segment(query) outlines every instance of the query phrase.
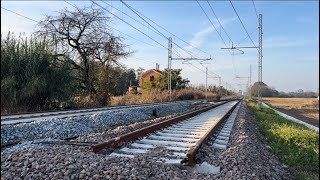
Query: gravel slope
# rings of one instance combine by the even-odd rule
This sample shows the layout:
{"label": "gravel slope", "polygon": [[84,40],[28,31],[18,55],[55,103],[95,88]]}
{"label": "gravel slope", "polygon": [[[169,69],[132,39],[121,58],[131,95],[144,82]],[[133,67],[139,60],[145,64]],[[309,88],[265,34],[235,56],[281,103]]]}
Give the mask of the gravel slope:
{"label": "gravel slope", "polygon": [[[147,155],[140,155],[132,159],[121,157],[110,157],[106,156],[106,152],[96,154],[90,151],[89,146],[61,145],[51,145],[35,146],[19,152],[11,153],[6,153],[1,155],[1,179],[293,179],[286,167],[277,160],[269,151],[264,140],[256,128],[252,111],[251,113],[243,102],[233,128],[227,150],[219,150],[213,149],[210,145],[211,141],[202,146],[197,157],[198,163],[206,161],[211,164],[221,167],[221,173],[210,175],[201,174],[196,172],[189,172],[182,168],[157,162],[157,154],[171,153],[159,147]],[[116,135],[131,131],[139,127],[154,123],[163,120],[159,118],[151,121],[137,122],[128,126],[123,126],[101,133],[95,133],[82,136],[70,142],[86,142],[106,140]]]}
{"label": "gravel slope", "polygon": [[5,125],[1,125],[1,146],[16,143],[34,140],[35,139],[51,138],[56,139],[63,139],[86,135],[97,132],[100,132],[118,125],[129,124],[131,123],[153,119],[153,111],[155,110],[158,116],[165,116],[172,114],[182,113],[191,110],[190,104],[181,102],[181,103],[164,104],[152,106],[134,107],[136,108],[111,110],[104,112],[96,113],[92,115],[87,115],[78,117],[61,119],[56,119],[40,121],[36,121],[29,123],[25,123]]}

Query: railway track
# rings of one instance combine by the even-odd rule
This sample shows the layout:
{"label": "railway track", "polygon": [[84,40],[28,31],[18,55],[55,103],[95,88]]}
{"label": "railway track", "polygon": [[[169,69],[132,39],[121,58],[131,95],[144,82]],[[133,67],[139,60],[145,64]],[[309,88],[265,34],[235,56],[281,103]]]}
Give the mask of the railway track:
{"label": "railway track", "polygon": [[160,105],[168,104],[181,103],[185,103],[200,102],[204,100],[186,100],[184,101],[168,102],[160,103],[140,104],[134,105],[118,106],[99,108],[88,109],[72,110],[64,111],[46,112],[42,113],[24,114],[13,115],[5,116],[1,116],[1,125],[25,123],[36,121],[45,120],[49,120],[55,118],[66,118],[82,116],[87,115],[91,115],[95,113],[119,109],[127,109],[131,108],[144,107]]}
{"label": "railway track", "polygon": [[[159,146],[173,152],[170,157],[159,157],[160,160],[166,163],[181,164],[188,166],[192,166],[196,165],[195,156],[201,145],[207,141],[215,133],[217,134],[215,143],[213,146],[217,148],[222,148],[226,146],[233,123],[233,121],[228,121],[224,126],[219,135],[217,131],[225,119],[226,119],[232,114],[232,118],[234,118],[236,113],[232,113],[239,103],[241,101],[237,100],[238,101],[226,101],[214,104],[214,105],[170,119],[148,127],[117,137],[106,142],[91,146],[93,151],[97,152],[105,148],[113,150],[110,156],[123,156],[131,158],[138,154],[143,154]],[[135,141],[126,147],[118,148],[119,144],[128,141]]]}

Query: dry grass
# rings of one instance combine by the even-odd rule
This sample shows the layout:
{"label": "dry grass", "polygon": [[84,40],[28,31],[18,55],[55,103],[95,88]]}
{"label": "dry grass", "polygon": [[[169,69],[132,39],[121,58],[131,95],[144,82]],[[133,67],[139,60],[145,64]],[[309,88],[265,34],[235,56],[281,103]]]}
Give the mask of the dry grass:
{"label": "dry grass", "polygon": [[285,109],[318,109],[319,111],[319,101],[315,98],[262,98],[262,100],[270,104],[274,107],[279,107]]}
{"label": "dry grass", "polygon": [[314,98],[262,98],[263,101],[275,108],[287,114],[297,118],[301,120],[306,120],[306,122],[319,126],[319,103],[318,99]]}
{"label": "dry grass", "polygon": [[129,94],[122,96],[118,96],[112,97],[110,104],[112,106],[124,105],[135,104],[153,103],[156,102],[163,102],[168,100],[168,94],[155,89],[152,89],[151,91],[145,92],[141,95],[137,94]]}
{"label": "dry grass", "polygon": [[[161,91],[156,89],[152,89],[149,91],[147,91],[140,95],[138,94],[129,94],[122,96],[117,96],[112,98],[111,101],[110,105],[113,106],[123,105],[136,104],[150,103],[163,102],[169,101],[168,91]],[[200,90],[186,89],[182,89],[184,90],[173,91],[172,94],[172,99],[173,101],[182,100],[197,99],[201,99],[205,98],[205,92]],[[208,93],[207,98],[212,98],[217,97],[217,94],[209,92]]]}

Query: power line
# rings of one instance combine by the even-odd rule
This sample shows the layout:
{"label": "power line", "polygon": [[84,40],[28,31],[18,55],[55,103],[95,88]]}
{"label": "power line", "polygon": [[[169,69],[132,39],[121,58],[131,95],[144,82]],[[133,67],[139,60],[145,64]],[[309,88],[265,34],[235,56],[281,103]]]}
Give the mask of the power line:
{"label": "power line", "polygon": [[153,47],[162,49],[163,48],[154,45],[141,40],[133,37],[133,36],[127,34],[113,27],[111,27],[112,29],[117,31],[135,40],[145,44]]}
{"label": "power line", "polygon": [[[242,42],[248,38],[249,36],[247,35],[246,37],[238,42],[237,45],[234,46],[239,46]],[[256,30],[260,28],[258,28],[256,29],[250,33],[250,37],[252,35],[256,32],[258,32]]]}
{"label": "power line", "polygon": [[[117,8],[103,1],[101,1],[105,4],[115,9],[124,14],[135,21],[147,28],[150,29],[150,28],[148,27],[144,24],[137,20],[121,10],[120,10]],[[168,39],[165,35],[160,32],[146,21],[149,25],[153,27],[153,29],[151,29],[152,31],[156,33],[161,35],[162,36],[166,39]],[[99,7],[103,8],[104,9],[119,19],[119,18],[118,16],[114,15],[111,11],[107,10],[99,5]],[[180,46],[175,43],[174,44],[176,45],[182,49],[182,50],[187,51],[183,49]],[[182,56],[177,54],[179,53],[173,52],[175,54],[179,56],[180,57]],[[141,32],[141,31],[135,28],[137,30],[140,32]],[[122,19],[119,20],[122,20],[124,23],[124,20]],[[98,3],[93,2],[96,4]],[[151,37],[149,36],[148,36],[149,38]],[[144,18],[143,20],[145,21]],[[128,24],[127,21],[126,23]],[[92,1],[94,0],[90,0]],[[163,46],[162,44],[161,46]]]}
{"label": "power line", "polygon": [[[138,23],[147,28],[150,29],[150,28],[141,22],[131,16],[123,11],[117,8],[112,5],[109,4],[104,1],[100,1],[103,3],[115,9],[125,15]],[[155,32],[157,31],[151,29],[153,32],[159,34],[159,32]],[[111,13],[108,9],[107,11],[112,14],[114,13]],[[166,36],[165,39],[168,39]]]}
{"label": "power line", "polygon": [[[0,7],[3,9],[15,14],[30,20],[38,23],[39,22],[33,19],[23,15],[7,9],[3,7]],[[137,39],[133,37],[118,30],[114,28],[113,29],[118,31],[132,38],[141,42],[149,45],[154,47],[161,48],[150,44]],[[153,63],[157,63],[158,62],[144,60],[136,58],[134,58],[132,59],[141,60],[147,62]],[[64,1],[75,8],[79,9],[77,7],[66,1]],[[162,65],[164,64],[159,64]]]}
{"label": "power line", "polygon": [[153,61],[143,60],[146,58],[142,57],[131,57],[126,60],[129,61],[132,59],[135,60],[133,59],[137,60],[151,63],[156,63],[165,67],[167,66],[163,64],[158,63],[160,62]]}
{"label": "power line", "polygon": [[[156,48],[161,48],[159,47],[154,45],[143,41],[139,39],[135,38],[134,37],[123,32],[113,27],[110,27],[110,28],[119,32],[135,40],[148,45]],[[70,3],[65,0],[64,1],[73,7],[77,9],[79,8],[74,5]]]}
{"label": "power line", "polygon": [[233,8],[233,9],[235,12],[243,27],[249,38],[254,46],[255,48],[256,46],[248,32],[242,21],[235,8],[231,0],[228,1],[231,3],[231,4]]}
{"label": "power line", "polygon": [[64,0],[66,3],[72,6],[77,9],[79,8],[74,5],[68,2],[66,1],[68,0]]}
{"label": "power line", "polygon": [[[221,35],[217,29],[214,25],[213,23],[206,12],[205,11],[201,5],[198,1],[198,0],[197,1],[197,2],[200,7],[210,22],[211,24],[214,28],[220,37],[226,47],[227,47],[226,43]],[[214,14],[220,25],[221,26],[228,37],[229,39],[232,43],[233,45],[233,42],[230,37],[226,32],[225,30],[221,24],[218,18],[213,10],[213,9],[209,2],[207,0],[207,2],[211,8],[211,9]],[[234,70],[234,72],[236,72],[236,68],[234,63],[233,56],[234,54],[228,49],[229,52],[232,57],[232,65],[234,66],[232,66]]]}
{"label": "power line", "polygon": [[166,36],[161,32],[153,26],[147,21],[142,17],[139,15],[141,14],[139,14],[130,6],[121,0],[120,0],[122,3],[134,13],[138,16],[150,26],[162,36],[166,39],[168,40],[168,37]]}
{"label": "power line", "polygon": [[252,1],[254,8],[257,18],[258,20],[259,18],[256,8],[254,1],[255,0],[252,0]]}
{"label": "power line", "polygon": [[[223,38],[222,37],[220,32],[219,34],[219,32],[216,27],[215,27],[213,23],[206,12],[205,11],[201,5],[198,1],[198,0],[197,1],[197,2],[200,7],[210,22],[211,24],[214,28],[220,37],[226,47],[227,47],[227,45]],[[231,54],[230,50],[229,51]]]}
{"label": "power line", "polygon": [[220,26],[223,30],[231,42],[233,42],[228,34],[220,22],[220,21],[217,16],[212,7],[208,0],[207,1],[207,2],[211,9],[215,17],[220,25]]}
{"label": "power line", "polygon": [[[146,16],[142,14],[142,13],[135,9],[130,6],[132,8],[129,9],[134,10],[135,13],[138,13],[137,15],[140,17],[139,15],[138,15],[139,14],[153,23],[168,33],[182,41],[186,44],[189,45],[194,48],[204,53],[209,55],[210,54],[192,45],[181,38],[172,33],[165,28],[155,22]],[[122,1],[120,2],[122,2],[127,6],[128,6],[130,5],[126,4]]]}
{"label": "power line", "polygon": [[23,17],[27,19],[35,22],[37,23],[39,22],[35,20],[26,16],[20,14],[11,10],[5,8],[1,6],[1,8],[5,10],[15,14],[19,16]]}
{"label": "power line", "polygon": [[92,2],[98,6],[111,14],[115,17],[116,17],[125,23],[133,28],[146,36],[161,46],[166,49],[168,48],[166,47],[151,37],[137,28],[132,25],[121,18],[105,8],[95,2],[93,1],[95,0],[91,0]]}
{"label": "power line", "polygon": [[[166,36],[156,28],[148,22],[144,17],[145,17],[147,16],[142,17],[142,13],[139,12],[132,7],[127,4],[122,0],[120,0],[122,3],[134,13],[138,16],[145,22],[150,26],[162,36],[166,39],[168,40],[168,37]],[[192,57],[193,56],[191,52],[182,48],[181,46],[174,42],[172,43],[174,44],[181,49],[186,52]],[[147,19],[149,19],[148,17]]]}

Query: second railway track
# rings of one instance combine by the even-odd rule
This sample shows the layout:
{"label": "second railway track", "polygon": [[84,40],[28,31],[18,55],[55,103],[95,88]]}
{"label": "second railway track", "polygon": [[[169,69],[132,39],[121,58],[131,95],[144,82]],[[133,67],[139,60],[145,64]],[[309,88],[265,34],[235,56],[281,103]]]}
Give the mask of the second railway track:
{"label": "second railway track", "polygon": [[96,113],[119,109],[126,109],[143,107],[147,107],[161,105],[177,103],[187,103],[200,101],[202,100],[184,100],[186,101],[168,102],[159,103],[141,104],[131,105],[121,106],[117,106],[98,108],[89,109],[69,110],[65,111],[45,112],[41,113],[21,114],[15,115],[1,116],[1,125],[14,124],[22,123],[26,123],[35,121],[48,120],[55,118],[67,118],[81,116],[87,115],[91,115]]}

